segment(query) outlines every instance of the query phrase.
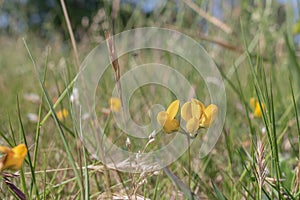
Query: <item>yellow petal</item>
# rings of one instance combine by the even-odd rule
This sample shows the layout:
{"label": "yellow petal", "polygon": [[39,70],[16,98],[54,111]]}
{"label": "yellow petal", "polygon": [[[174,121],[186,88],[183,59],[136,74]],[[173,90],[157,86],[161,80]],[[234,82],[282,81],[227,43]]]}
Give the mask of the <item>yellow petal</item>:
{"label": "yellow petal", "polygon": [[9,148],[4,146],[0,146],[1,157],[0,164],[0,172],[1,172],[6,169],[6,166],[5,165],[8,155],[13,154],[12,150]]}
{"label": "yellow petal", "polygon": [[27,149],[25,144],[19,144],[19,145],[13,148],[12,150],[15,154],[16,155],[22,158],[26,158],[25,157],[27,154]]}
{"label": "yellow petal", "polygon": [[192,116],[198,119],[199,120],[201,116],[203,111],[204,111],[205,107],[200,101],[196,99],[192,99]]}
{"label": "yellow petal", "polygon": [[116,97],[112,97],[111,99],[110,97],[109,104],[110,108],[112,112],[119,112],[121,108],[121,101],[120,99]]}
{"label": "yellow petal", "polygon": [[253,110],[253,113],[254,117],[261,117],[262,115],[262,110],[266,111],[265,110],[265,106],[264,103],[261,103],[262,108],[261,110],[260,105],[257,99],[255,98],[251,98],[250,100],[250,104]]}
{"label": "yellow petal", "polygon": [[[262,115],[262,110],[261,110],[259,102],[257,102],[255,106],[254,113],[254,117],[261,117]],[[262,108],[265,112],[265,106],[262,102]]]}
{"label": "yellow petal", "polygon": [[163,111],[162,111],[158,113],[157,118],[158,123],[163,127],[164,131],[164,132],[169,133],[173,132],[177,130],[178,130],[179,126],[179,121],[175,119],[169,119],[169,114],[167,112]]}
{"label": "yellow petal", "polygon": [[164,111],[162,111],[158,113],[157,118],[158,123],[162,126],[164,126],[165,123],[167,119],[168,114]]}
{"label": "yellow petal", "polygon": [[262,116],[262,113],[260,108],[259,107],[255,109],[254,114],[253,112],[254,117],[258,117],[258,118]]}
{"label": "yellow petal", "polygon": [[204,104],[200,101],[196,99],[192,99],[192,101],[199,105],[202,111],[203,109],[204,111],[205,107]]}
{"label": "yellow petal", "polygon": [[169,106],[166,112],[168,113],[168,119],[174,119],[177,114],[179,107],[179,102],[180,104],[179,100],[176,100],[172,102]]}
{"label": "yellow petal", "polygon": [[179,129],[179,125],[180,125],[178,120],[174,119],[172,120],[167,120],[165,123],[164,127],[163,127],[165,132],[167,133],[171,133],[178,130]]}
{"label": "yellow petal", "polygon": [[0,151],[6,151],[7,154],[5,158],[1,160],[0,165],[0,171],[2,171],[6,169],[15,170],[19,170],[21,167],[27,154],[27,149],[24,143],[19,145],[11,149],[7,147],[0,147]]}
{"label": "yellow petal", "polygon": [[0,153],[2,154],[6,154],[11,151],[11,149],[5,146],[0,146]]}
{"label": "yellow petal", "polygon": [[190,120],[192,117],[192,111],[191,113],[192,109],[192,104],[191,102],[187,102],[182,106],[181,113],[181,117],[186,121]]}
{"label": "yellow petal", "polygon": [[204,111],[204,112],[200,120],[200,126],[202,127],[209,128],[213,122],[214,122],[216,118],[218,113],[218,109],[216,105],[212,104],[210,104]]}
{"label": "yellow petal", "polygon": [[5,146],[0,146],[0,156],[1,154],[0,163],[0,172],[2,172],[5,168],[4,169],[5,165],[6,159],[8,155],[8,154],[12,154],[13,153],[11,149]]}
{"label": "yellow petal", "polygon": [[198,130],[199,126],[199,119],[193,117],[193,118],[188,121],[187,120],[186,127],[186,128],[189,133],[194,133]]}
{"label": "yellow petal", "polygon": [[204,112],[200,119],[199,124],[200,127],[207,128],[209,127],[209,121],[208,117]]}

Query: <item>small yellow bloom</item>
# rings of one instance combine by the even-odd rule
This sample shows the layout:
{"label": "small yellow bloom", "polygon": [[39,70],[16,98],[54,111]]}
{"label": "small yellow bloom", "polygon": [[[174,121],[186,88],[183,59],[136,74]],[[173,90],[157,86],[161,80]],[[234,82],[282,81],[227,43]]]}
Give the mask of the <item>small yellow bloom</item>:
{"label": "small yellow bloom", "polygon": [[205,108],[203,115],[200,120],[200,127],[209,128],[216,118],[218,113],[218,109],[216,105],[212,104],[209,105],[209,106]]}
{"label": "small yellow bloom", "polygon": [[158,123],[162,126],[163,126],[163,128],[166,133],[170,133],[175,131],[178,130],[179,126],[180,125],[178,120],[175,119],[175,117],[177,114],[179,107],[179,100],[176,100],[172,102],[168,108],[167,111],[162,111],[158,113],[157,118]]}
{"label": "small yellow bloom", "polygon": [[[254,111],[253,115],[255,116],[253,117],[262,117],[262,111],[259,103],[257,99],[253,98],[250,98],[250,104],[252,108]],[[262,104],[262,108],[265,112],[265,106],[263,102]]]}
{"label": "small yellow bloom", "polygon": [[25,145],[26,144],[19,144],[19,145],[11,149],[11,148],[4,146],[0,146],[0,172],[7,169],[12,170],[19,170],[21,167],[27,154],[27,149]]}
{"label": "small yellow bloom", "polygon": [[109,103],[111,111],[115,112],[119,112],[121,108],[121,101],[120,99],[116,97],[112,97],[111,99],[110,97]]}
{"label": "small yellow bloom", "polygon": [[182,108],[181,113],[182,118],[186,121],[186,127],[188,132],[190,133],[194,133],[201,127],[205,128],[209,128],[216,118],[217,117],[218,109],[216,105],[212,104],[210,104],[206,109],[203,103],[196,99],[192,99],[191,101],[185,103]]}
{"label": "small yellow bloom", "polygon": [[67,109],[63,108],[65,109],[59,110],[61,111],[56,112],[56,115],[57,117],[60,121],[64,119],[68,116],[68,112]]}

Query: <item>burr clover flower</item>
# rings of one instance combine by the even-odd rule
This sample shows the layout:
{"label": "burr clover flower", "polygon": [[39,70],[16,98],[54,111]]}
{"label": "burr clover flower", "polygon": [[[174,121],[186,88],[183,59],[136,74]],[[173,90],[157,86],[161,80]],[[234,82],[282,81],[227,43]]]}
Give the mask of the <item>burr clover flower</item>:
{"label": "burr clover flower", "polygon": [[186,122],[186,130],[190,133],[195,133],[200,128],[209,128],[212,124],[216,118],[218,113],[218,109],[216,105],[212,104],[211,104],[207,107],[205,107],[203,103],[196,99],[192,99],[191,101],[185,103],[182,108],[181,111],[181,116]]}
{"label": "burr clover flower", "polygon": [[162,111],[158,113],[157,118],[158,123],[161,125],[166,133],[170,133],[178,130],[180,123],[179,125],[179,121],[174,117],[176,116],[179,109],[179,100],[174,100],[169,106],[166,111]]}
{"label": "burr clover flower", "polygon": [[27,149],[25,145],[26,144],[19,144],[19,145],[13,148],[11,148],[4,146],[0,146],[0,172],[7,169],[9,170],[13,170],[15,171],[20,169],[24,161],[25,157],[27,154]]}

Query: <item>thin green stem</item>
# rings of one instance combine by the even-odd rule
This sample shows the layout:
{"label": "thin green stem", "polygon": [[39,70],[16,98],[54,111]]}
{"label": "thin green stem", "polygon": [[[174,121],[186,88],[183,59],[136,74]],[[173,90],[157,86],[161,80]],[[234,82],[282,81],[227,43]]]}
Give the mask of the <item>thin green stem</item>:
{"label": "thin green stem", "polygon": [[300,134],[299,136],[300,132],[300,126],[298,118],[297,104],[296,103],[294,91],[291,79],[291,75],[289,80],[290,84],[290,88],[291,90],[293,103],[295,114],[297,126],[298,136],[298,148],[299,146],[298,160],[300,160]]}
{"label": "thin green stem", "polygon": [[187,149],[188,157],[188,185],[190,189],[191,187],[191,159],[190,144],[190,137],[187,137],[188,145],[188,151]]}

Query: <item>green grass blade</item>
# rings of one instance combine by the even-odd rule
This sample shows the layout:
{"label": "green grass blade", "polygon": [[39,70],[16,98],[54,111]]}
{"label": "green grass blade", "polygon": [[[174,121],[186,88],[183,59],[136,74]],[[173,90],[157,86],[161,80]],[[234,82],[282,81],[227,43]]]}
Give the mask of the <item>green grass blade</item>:
{"label": "green grass blade", "polygon": [[186,198],[190,200],[194,199],[198,199],[196,195],[188,188],[188,186],[183,183],[182,180],[181,180],[166,167],[163,167],[163,170],[169,178],[177,187],[185,196]]}
{"label": "green grass blade", "polygon": [[289,80],[290,84],[290,87],[292,95],[292,97],[294,108],[295,115],[296,119],[297,126],[298,136],[298,150],[299,148],[298,160],[300,160],[300,127],[298,115],[298,111],[296,102],[295,98],[294,91],[291,79],[291,75]]}
{"label": "green grass blade", "polygon": [[12,141],[13,139],[13,145],[10,141],[9,143],[12,147],[17,145],[17,143],[13,133],[14,133],[11,120],[9,117],[9,125]]}
{"label": "green grass blade", "polygon": [[246,117],[249,125],[250,131],[251,134],[254,140],[256,141],[256,135],[255,135],[253,126],[249,116],[249,110],[250,108],[243,94],[243,92],[239,76],[236,68],[235,73],[238,84],[239,91],[242,103],[244,104],[244,106],[246,113]]}
{"label": "green grass blade", "polygon": [[[35,70],[41,87],[46,101],[48,105],[53,118],[56,126],[59,132],[59,134],[64,145],[67,155],[67,156],[72,167],[79,187],[80,187],[80,191],[83,192],[83,187],[81,183],[79,171],[78,171],[73,155],[72,155],[70,147],[63,130],[60,124],[59,120],[56,115],[53,104],[52,103],[48,93],[43,83],[42,77],[41,76],[38,70],[34,60],[29,49],[25,40],[26,39],[23,39],[25,46],[32,62]],[[65,90],[67,94],[67,92],[69,90]]]}
{"label": "green grass blade", "polygon": [[[31,155],[29,149],[27,155],[28,157],[28,161],[32,178],[31,180],[32,180],[31,184],[30,193],[29,197],[32,198],[32,193],[34,189],[36,193],[36,198],[39,199],[38,190],[38,188],[36,184],[36,181],[34,169],[31,159]],[[18,96],[17,98],[17,106],[18,114],[19,124],[21,129],[22,137],[27,148],[28,150],[28,145],[24,128],[21,116],[21,113],[19,101]],[[25,176],[22,172],[21,176]]]}
{"label": "green grass blade", "polygon": [[85,200],[89,200],[90,198],[90,191],[89,176],[88,164],[87,159],[87,154],[83,146],[82,148],[84,160],[84,174],[85,180],[84,178],[85,192]]}
{"label": "green grass blade", "polygon": [[211,183],[215,192],[216,196],[218,200],[226,200],[226,198],[219,189],[216,184],[212,181],[211,182]]}
{"label": "green grass blade", "polygon": [[160,179],[160,174],[158,174],[156,181],[155,188],[154,189],[154,193],[152,199],[155,200],[156,200],[157,196],[158,188],[160,181],[159,183]]}
{"label": "green grass blade", "polygon": [[[53,105],[53,109],[55,109],[61,102],[69,92],[70,90],[73,86],[77,78],[77,75],[68,85],[58,98],[56,102]],[[44,124],[51,115],[52,113],[50,109],[48,112],[43,119],[42,119],[40,124],[41,124],[42,127]]]}
{"label": "green grass blade", "polygon": [[14,146],[9,139],[5,134],[6,133],[4,133],[1,131],[0,130],[0,135],[2,139],[4,139],[6,143],[10,146]]}
{"label": "green grass blade", "polygon": [[295,53],[295,48],[294,50],[290,42],[287,34],[284,34],[285,43],[286,43],[289,54],[291,59],[298,74],[299,77],[300,75],[300,65],[298,61],[298,59]]}
{"label": "green grass blade", "polygon": [[[83,171],[85,179],[84,178],[85,193],[84,191],[85,197],[83,197],[87,200],[90,199],[90,188],[89,177],[88,162],[87,153],[85,148],[81,144],[82,149],[84,165],[84,171]],[[80,138],[83,138],[82,127],[81,129],[82,125],[81,127],[81,121],[79,122],[80,124],[80,137],[77,139],[80,140]],[[73,121],[76,123],[76,122],[75,118]],[[72,113],[72,117],[73,115],[75,113]],[[76,128],[75,126],[74,129]],[[73,110],[72,108],[71,110]]]}

